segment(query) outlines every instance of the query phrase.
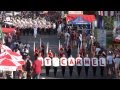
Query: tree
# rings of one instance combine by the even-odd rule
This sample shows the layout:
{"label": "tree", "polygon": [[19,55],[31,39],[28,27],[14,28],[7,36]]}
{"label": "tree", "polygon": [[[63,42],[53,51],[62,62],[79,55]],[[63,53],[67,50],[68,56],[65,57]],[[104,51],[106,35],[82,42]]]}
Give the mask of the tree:
{"label": "tree", "polygon": [[113,30],[114,26],[114,21],[113,17],[110,17],[104,16],[103,21],[104,19],[104,29],[109,30]]}

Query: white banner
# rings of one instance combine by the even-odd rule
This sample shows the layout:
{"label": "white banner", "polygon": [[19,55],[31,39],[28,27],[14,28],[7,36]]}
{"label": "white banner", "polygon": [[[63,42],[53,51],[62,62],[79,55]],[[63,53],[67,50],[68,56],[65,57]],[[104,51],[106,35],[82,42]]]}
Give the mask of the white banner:
{"label": "white banner", "polygon": [[84,66],[90,66],[90,58],[84,58]]}
{"label": "white banner", "polygon": [[42,66],[44,66],[43,58],[42,57],[38,57],[38,61],[39,59],[42,63]]}
{"label": "white banner", "polygon": [[59,62],[59,58],[55,57],[52,59],[52,64],[54,67],[58,67],[60,63]]}
{"label": "white banner", "polygon": [[0,66],[0,70],[5,71],[16,71],[17,67],[18,66]]}
{"label": "white banner", "polygon": [[75,66],[75,59],[73,57],[69,57],[68,60],[68,66]]}
{"label": "white banner", "polygon": [[99,61],[99,66],[104,66],[105,68],[106,64],[106,59],[104,58],[100,58]]}
{"label": "white banner", "polygon": [[68,11],[68,14],[83,14],[83,11]]}
{"label": "white banner", "polygon": [[47,66],[51,66],[52,65],[51,62],[51,58],[50,57],[46,57],[45,59],[44,57],[44,65]]}
{"label": "white banner", "polygon": [[83,66],[83,61],[81,57],[77,57],[76,60],[76,66]]}
{"label": "white banner", "polygon": [[60,59],[60,65],[63,66],[67,66],[67,58],[63,57],[61,58]]}
{"label": "white banner", "polygon": [[98,58],[93,58],[91,59],[92,61],[92,66],[98,66]]}

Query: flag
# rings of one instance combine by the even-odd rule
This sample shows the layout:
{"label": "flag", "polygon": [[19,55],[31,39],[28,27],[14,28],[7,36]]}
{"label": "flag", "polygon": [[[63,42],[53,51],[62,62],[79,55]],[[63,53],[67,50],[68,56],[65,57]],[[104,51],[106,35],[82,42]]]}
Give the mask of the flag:
{"label": "flag", "polygon": [[35,51],[35,41],[33,47],[34,53]]}
{"label": "flag", "polygon": [[49,47],[49,43],[47,42],[46,54],[48,54]]}
{"label": "flag", "polygon": [[98,15],[103,16],[110,16],[108,17],[113,16],[114,16],[115,12],[116,11],[98,11]]}
{"label": "flag", "polygon": [[0,39],[4,45],[5,42],[4,37],[1,26],[0,28]]}
{"label": "flag", "polygon": [[97,24],[98,29],[103,29],[103,16],[100,16],[99,14]]}
{"label": "flag", "polygon": [[60,39],[59,41],[59,52],[60,50]]}
{"label": "flag", "polygon": [[40,49],[41,47],[41,37],[40,39]]}

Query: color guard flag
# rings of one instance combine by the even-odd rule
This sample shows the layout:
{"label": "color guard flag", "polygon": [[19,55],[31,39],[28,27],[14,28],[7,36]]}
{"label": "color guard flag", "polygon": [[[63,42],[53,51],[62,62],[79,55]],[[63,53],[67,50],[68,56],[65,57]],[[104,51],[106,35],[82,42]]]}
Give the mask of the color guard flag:
{"label": "color guard flag", "polygon": [[41,37],[40,39],[40,49],[41,47]]}
{"label": "color guard flag", "polygon": [[59,42],[59,52],[60,50],[60,45],[61,47],[60,43],[60,39]]}
{"label": "color guard flag", "polygon": [[33,47],[34,53],[35,51],[35,41]]}

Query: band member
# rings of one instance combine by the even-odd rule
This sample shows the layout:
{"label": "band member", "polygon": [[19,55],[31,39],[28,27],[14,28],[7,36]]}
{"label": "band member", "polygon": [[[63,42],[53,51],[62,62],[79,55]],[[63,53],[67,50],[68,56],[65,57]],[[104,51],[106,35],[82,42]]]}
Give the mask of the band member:
{"label": "band member", "polygon": [[90,64],[90,58],[88,57],[88,53],[84,59],[85,72],[87,78],[88,76],[88,72]]}
{"label": "band member", "polygon": [[64,54],[60,59],[60,65],[62,70],[62,74],[63,78],[65,74],[65,69],[67,65],[67,59]]}
{"label": "band member", "polygon": [[59,52],[60,59],[62,57],[64,53],[64,49],[62,45],[61,46]]}
{"label": "band member", "polygon": [[48,55],[52,60],[53,57],[53,52],[50,50],[49,49]]}
{"label": "band member", "polygon": [[96,72],[98,64],[98,58],[94,56],[92,59],[92,63],[93,75],[96,76]]}
{"label": "band member", "polygon": [[80,76],[80,75],[82,68],[83,64],[83,60],[81,56],[80,55],[79,53],[76,59],[76,63],[78,76]]}
{"label": "band member", "polygon": [[99,59],[100,72],[102,78],[104,75],[104,70],[106,66],[106,59],[101,55]]}
{"label": "band member", "polygon": [[70,44],[67,48],[67,56],[70,57],[71,53],[71,48]]}
{"label": "band member", "polygon": [[38,48],[36,46],[34,54],[35,59],[37,59],[39,52]]}
{"label": "band member", "polygon": [[34,38],[38,37],[37,36],[37,27],[34,27]]}
{"label": "band member", "polygon": [[73,72],[73,68],[75,65],[75,60],[72,56],[72,54],[68,59],[69,72],[71,78]]}
{"label": "band member", "polygon": [[57,72],[57,68],[59,65],[59,59],[55,53],[55,57],[52,58],[52,63],[54,71],[54,76],[56,77]]}
{"label": "band member", "polygon": [[44,58],[44,62],[46,70],[46,76],[49,76],[49,72],[51,65],[51,59],[48,54],[47,57]]}

